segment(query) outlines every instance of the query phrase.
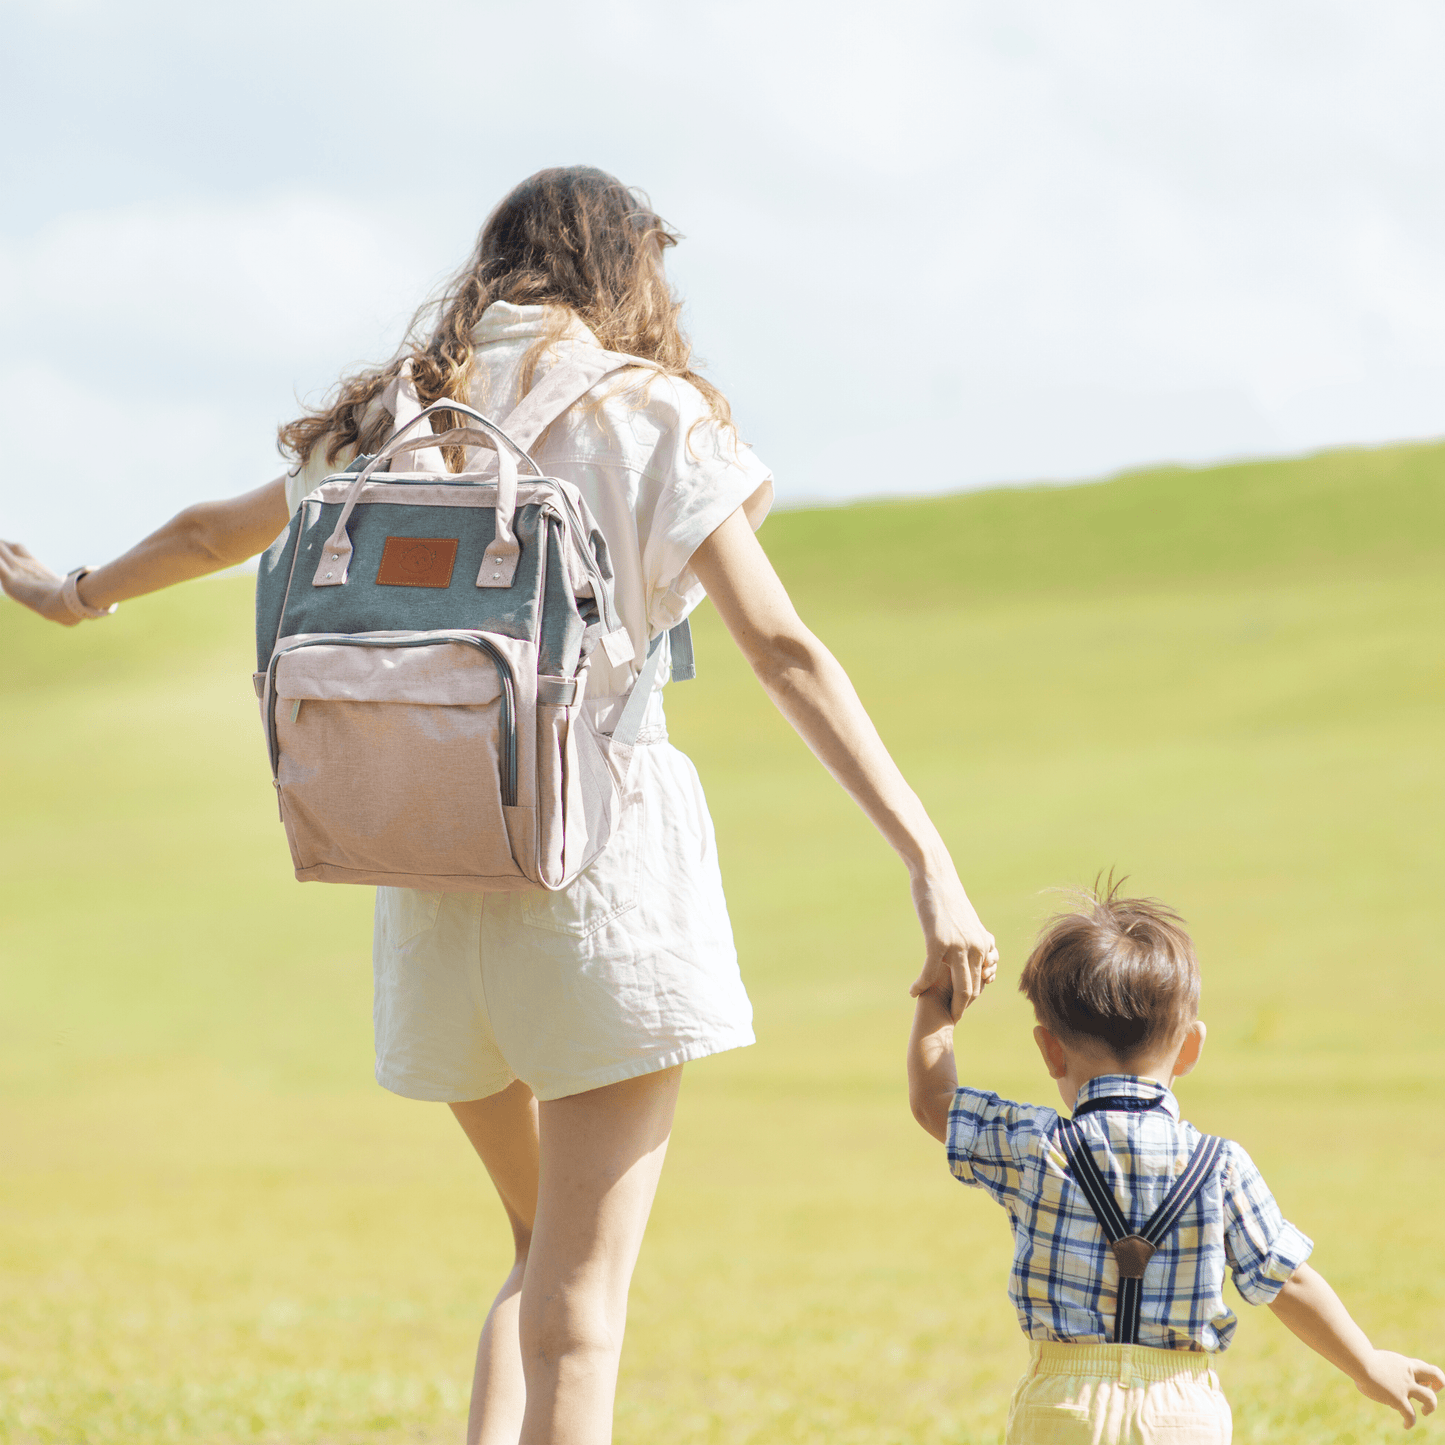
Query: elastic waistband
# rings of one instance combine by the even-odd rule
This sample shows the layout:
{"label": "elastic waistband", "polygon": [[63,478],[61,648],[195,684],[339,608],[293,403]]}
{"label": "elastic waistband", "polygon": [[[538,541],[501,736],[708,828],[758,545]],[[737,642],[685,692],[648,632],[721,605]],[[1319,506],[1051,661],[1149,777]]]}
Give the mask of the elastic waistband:
{"label": "elastic waistband", "polygon": [[1162,1349],[1138,1345],[1103,1343],[1063,1343],[1031,1340],[1029,1375],[1065,1375],[1117,1379],[1129,1374],[1143,1381],[1157,1381],[1179,1376],[1204,1377],[1212,1372],[1214,1356],[1209,1352]]}

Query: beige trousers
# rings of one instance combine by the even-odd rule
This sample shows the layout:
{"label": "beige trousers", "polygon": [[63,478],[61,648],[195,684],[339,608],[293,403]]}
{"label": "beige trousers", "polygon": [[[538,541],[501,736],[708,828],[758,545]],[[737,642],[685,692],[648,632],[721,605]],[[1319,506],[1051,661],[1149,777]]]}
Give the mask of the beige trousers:
{"label": "beige trousers", "polygon": [[1111,1344],[1064,1344],[1033,1341],[1029,1367],[1013,1393],[1005,1445],[1230,1445],[1233,1419],[1208,1353]]}

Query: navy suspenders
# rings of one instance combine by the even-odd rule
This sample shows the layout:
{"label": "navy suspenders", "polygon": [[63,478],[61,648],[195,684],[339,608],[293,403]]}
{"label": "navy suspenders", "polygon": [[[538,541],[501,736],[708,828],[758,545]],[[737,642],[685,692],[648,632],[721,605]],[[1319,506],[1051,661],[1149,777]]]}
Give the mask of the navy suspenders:
{"label": "navy suspenders", "polygon": [[1113,1338],[1115,1343],[1138,1343],[1142,1282],[1147,1263],[1197,1195],[1217,1163],[1225,1141],[1217,1136],[1203,1135],[1162,1202],[1139,1231],[1132,1231],[1076,1120],[1084,1114],[1100,1110],[1142,1112],[1154,1107],[1158,1101],[1123,1097],[1089,1100],[1075,1111],[1074,1119],[1060,1121],[1059,1138],[1070,1165],[1072,1175],[1097,1219],[1115,1255],[1120,1279]]}

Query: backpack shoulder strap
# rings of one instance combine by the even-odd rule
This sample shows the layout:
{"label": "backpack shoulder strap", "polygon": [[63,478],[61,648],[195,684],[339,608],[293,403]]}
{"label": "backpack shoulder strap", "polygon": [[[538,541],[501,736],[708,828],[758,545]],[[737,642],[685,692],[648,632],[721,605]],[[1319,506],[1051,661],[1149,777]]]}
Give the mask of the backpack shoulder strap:
{"label": "backpack shoulder strap", "polygon": [[639,673],[633,682],[626,702],[611,735],[614,743],[629,747],[636,743],[647,704],[654,687],[661,663],[663,634],[659,635],[652,640]]}
{"label": "backpack shoulder strap", "polygon": [[668,632],[671,669],[671,680],[675,682],[694,680],[697,676],[692,634],[689,619],[685,618]]}
{"label": "backpack shoulder strap", "polygon": [[1132,1232],[1112,1189],[1099,1168],[1077,1122],[1070,1120],[1060,1122],[1059,1134],[1074,1177],[1109,1242],[1119,1268],[1120,1284],[1114,1324],[1114,1343],[1137,1343],[1142,1295],[1142,1282],[1147,1263],[1211,1175],[1225,1142],[1216,1136],[1201,1136],[1182,1171],[1142,1229]]}
{"label": "backpack shoulder strap", "polygon": [[[541,381],[531,389],[501,423],[499,429],[523,449],[530,449],[549,425],[606,378],[629,369],[650,367],[645,359],[597,349],[581,360],[566,361],[552,368]],[[672,679],[679,682],[696,678],[692,636],[689,622],[685,619],[668,632]],[[658,668],[657,662],[648,667],[661,640],[655,638],[643,666],[648,675],[647,687],[633,686],[640,705],[625,712],[626,723],[618,723],[629,742],[635,739],[646,697],[651,691]]]}
{"label": "backpack shoulder strap", "polygon": [[643,359],[613,352],[598,350],[554,366],[521,400],[500,424],[501,430],[525,449],[530,449],[549,425],[602,381],[613,374],[632,368],[647,368],[652,364]]}

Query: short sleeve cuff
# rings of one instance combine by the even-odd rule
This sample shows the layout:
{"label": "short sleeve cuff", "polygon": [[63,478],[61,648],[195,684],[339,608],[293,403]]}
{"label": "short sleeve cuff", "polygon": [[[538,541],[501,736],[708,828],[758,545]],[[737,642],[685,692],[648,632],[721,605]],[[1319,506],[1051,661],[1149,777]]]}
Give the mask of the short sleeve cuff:
{"label": "short sleeve cuff", "polygon": [[[706,595],[690,564],[696,550],[731,515],[765,488],[771,505],[772,472],[745,446],[737,443],[734,461],[716,471],[703,495],[691,500],[683,515],[675,518],[655,559],[660,584],[648,600],[648,626],[653,636],[679,623]],[[751,519],[756,530],[766,514],[767,508]]]}
{"label": "short sleeve cuff", "polygon": [[979,1132],[987,1110],[1000,1102],[997,1095],[961,1086],[956,1092],[948,1114],[946,1140],[947,1156],[952,1174],[964,1184],[980,1184],[974,1174],[972,1164]]}
{"label": "short sleeve cuff", "polygon": [[1241,1297],[1252,1305],[1266,1305],[1272,1302],[1301,1265],[1307,1261],[1313,1250],[1313,1241],[1286,1220],[1280,1232],[1273,1241],[1268,1254],[1250,1272],[1235,1269],[1234,1280]]}

